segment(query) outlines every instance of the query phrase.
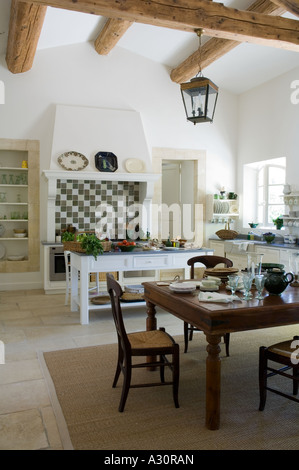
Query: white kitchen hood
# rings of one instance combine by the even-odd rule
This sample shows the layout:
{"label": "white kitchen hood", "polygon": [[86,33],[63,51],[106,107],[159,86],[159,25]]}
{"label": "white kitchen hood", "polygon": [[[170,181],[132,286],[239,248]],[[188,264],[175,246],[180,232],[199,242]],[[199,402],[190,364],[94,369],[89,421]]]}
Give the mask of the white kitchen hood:
{"label": "white kitchen hood", "polygon": [[50,170],[64,171],[58,162],[58,157],[66,152],[74,151],[82,154],[88,159],[88,164],[80,173],[90,172],[94,171],[99,173],[95,165],[95,155],[99,152],[111,152],[117,157],[118,163],[118,169],[115,171],[121,173],[127,172],[127,167],[126,162],[132,158],[140,160],[144,169],[144,173],[151,173],[151,158],[147,143],[142,121],[140,114],[136,111],[107,109],[75,106],[57,105],[56,108],[51,157],[49,168]]}

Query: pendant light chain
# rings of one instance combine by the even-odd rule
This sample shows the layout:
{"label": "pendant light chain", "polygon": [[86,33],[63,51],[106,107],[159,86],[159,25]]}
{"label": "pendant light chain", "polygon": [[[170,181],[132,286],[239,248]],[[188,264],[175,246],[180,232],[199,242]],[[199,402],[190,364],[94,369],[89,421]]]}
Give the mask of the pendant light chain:
{"label": "pendant light chain", "polygon": [[203,29],[197,29],[196,32],[198,36],[199,40],[199,71],[196,76],[196,77],[198,76],[202,77],[203,76],[201,67],[202,51],[202,35],[204,31]]}

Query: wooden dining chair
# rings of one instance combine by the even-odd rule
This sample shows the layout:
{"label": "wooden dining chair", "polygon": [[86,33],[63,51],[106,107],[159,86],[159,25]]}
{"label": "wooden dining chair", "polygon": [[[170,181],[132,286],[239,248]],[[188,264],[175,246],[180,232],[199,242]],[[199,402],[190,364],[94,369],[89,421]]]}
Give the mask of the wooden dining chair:
{"label": "wooden dining chair", "polygon": [[[213,268],[219,264],[224,264],[225,267],[233,267],[233,262],[226,257],[210,255],[205,255],[203,256],[198,256],[190,258],[186,263],[191,267],[190,272],[190,278],[193,279],[195,278],[195,264],[200,263],[204,264],[206,268]],[[192,340],[194,331],[202,331],[186,322],[184,322],[184,345],[185,343],[184,353],[188,352],[188,342]],[[224,341],[226,349],[226,355],[229,356],[229,350],[230,334],[226,333],[224,336]]]}
{"label": "wooden dining chair", "polygon": [[[119,284],[110,273],[106,274],[108,292],[110,296],[113,316],[116,328],[118,341],[118,353],[117,366],[113,383],[113,388],[116,387],[120,373],[122,372],[124,376],[122,391],[119,407],[119,411],[123,413],[128,394],[130,388],[146,387],[151,386],[172,385],[174,405],[177,409],[179,406],[178,398],[179,378],[179,346],[170,335],[168,335],[162,327],[158,330],[136,332],[127,334],[124,323],[123,318],[120,300],[123,292]],[[132,369],[139,368],[156,368],[157,366],[160,370],[160,382],[155,382],[139,384],[131,384]],[[164,374],[164,370],[166,366],[170,368],[172,372],[172,381],[165,381]],[[135,356],[146,356],[147,358],[143,363],[133,363],[131,358]],[[169,359],[165,356],[172,356]],[[149,371],[149,376],[153,373]]]}
{"label": "wooden dining chair", "polygon": [[[298,353],[299,343],[299,336],[294,336],[293,340],[290,340],[278,343],[268,347],[261,346],[259,350],[259,381],[260,399],[259,410],[263,412],[266,402],[267,390],[299,403],[299,399],[295,397],[298,393],[299,373],[299,357]],[[279,375],[292,380],[293,384],[293,394],[286,393],[274,388],[268,386],[268,378]],[[283,365],[283,367],[277,369],[268,365],[268,360]],[[286,373],[289,369],[293,373]]]}

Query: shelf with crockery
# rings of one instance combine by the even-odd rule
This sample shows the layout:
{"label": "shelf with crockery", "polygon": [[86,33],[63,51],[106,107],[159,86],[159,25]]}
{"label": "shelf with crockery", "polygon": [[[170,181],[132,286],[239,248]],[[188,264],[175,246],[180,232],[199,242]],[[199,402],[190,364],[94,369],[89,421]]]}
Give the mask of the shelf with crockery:
{"label": "shelf with crockery", "polygon": [[237,201],[234,199],[213,199],[213,218],[226,218],[230,217],[230,218],[239,216],[239,209]]}
{"label": "shelf with crockery", "polygon": [[289,213],[282,216],[284,222],[284,226],[287,227],[299,227],[299,192],[291,192],[291,193],[283,195],[284,204],[289,207]]}
{"label": "shelf with crockery", "polygon": [[0,272],[12,273],[38,271],[40,262],[39,223],[39,142],[30,140],[0,139]]}

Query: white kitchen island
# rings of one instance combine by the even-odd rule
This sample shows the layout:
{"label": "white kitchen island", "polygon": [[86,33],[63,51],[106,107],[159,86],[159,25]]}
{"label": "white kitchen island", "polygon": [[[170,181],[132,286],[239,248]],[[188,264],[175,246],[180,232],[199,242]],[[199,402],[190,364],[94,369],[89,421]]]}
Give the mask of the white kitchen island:
{"label": "white kitchen island", "polygon": [[[83,253],[71,252],[71,311],[77,311],[80,307],[80,323],[83,325],[89,323],[89,310],[93,310],[103,308],[103,306],[89,304],[89,299],[88,290],[90,273],[143,270],[185,269],[185,279],[189,278],[189,268],[186,263],[191,257],[209,254],[213,254],[213,250],[206,248],[199,249],[153,250],[137,252],[106,252],[98,256],[97,260],[91,255],[87,255]],[[132,305],[136,306],[136,303],[128,304],[127,302],[126,306]]]}

